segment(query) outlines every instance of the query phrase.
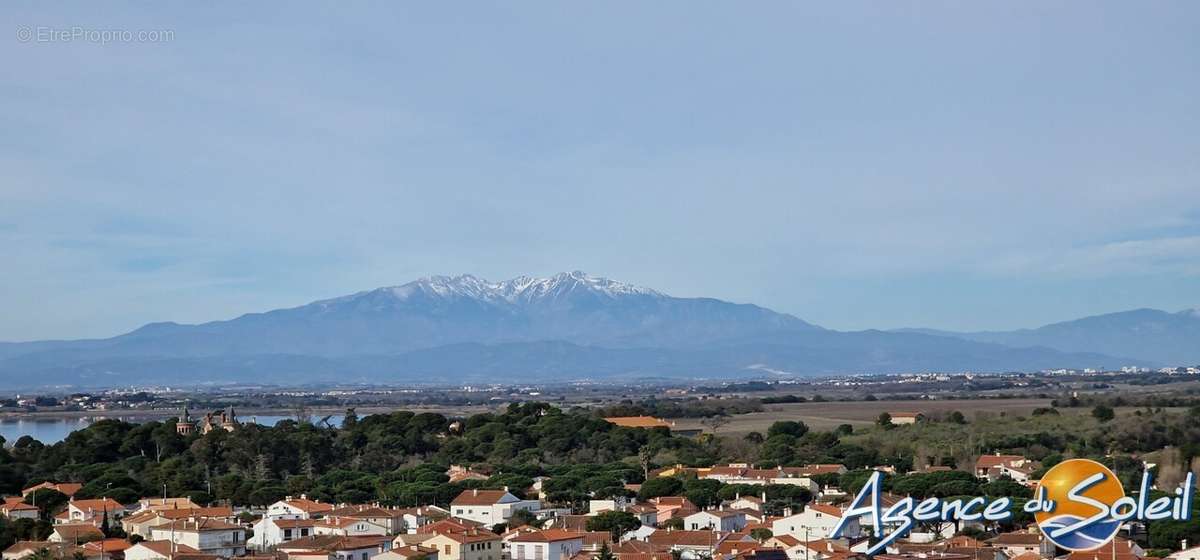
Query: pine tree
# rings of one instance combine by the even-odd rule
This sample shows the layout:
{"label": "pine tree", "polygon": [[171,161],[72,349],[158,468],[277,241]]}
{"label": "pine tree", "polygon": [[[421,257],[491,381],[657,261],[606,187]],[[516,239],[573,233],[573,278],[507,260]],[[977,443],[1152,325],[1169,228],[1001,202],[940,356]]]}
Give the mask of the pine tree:
{"label": "pine tree", "polygon": [[607,542],[604,542],[595,560],[615,560],[615,555],[611,551],[609,547]]}

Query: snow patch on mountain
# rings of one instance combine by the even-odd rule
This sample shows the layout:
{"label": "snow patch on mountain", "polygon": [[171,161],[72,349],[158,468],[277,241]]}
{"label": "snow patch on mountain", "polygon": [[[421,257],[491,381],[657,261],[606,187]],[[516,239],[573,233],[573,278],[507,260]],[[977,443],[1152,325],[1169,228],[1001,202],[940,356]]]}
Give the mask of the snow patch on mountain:
{"label": "snow patch on mountain", "polygon": [[429,276],[398,286],[387,287],[333,299],[315,302],[319,305],[328,306],[371,296],[386,295],[398,301],[404,301],[423,296],[444,299],[464,298],[490,303],[519,304],[583,293],[611,298],[630,296],[667,297],[652,289],[589,275],[581,271],[560,273],[546,278],[522,276],[498,282],[493,282],[468,274],[453,276]]}

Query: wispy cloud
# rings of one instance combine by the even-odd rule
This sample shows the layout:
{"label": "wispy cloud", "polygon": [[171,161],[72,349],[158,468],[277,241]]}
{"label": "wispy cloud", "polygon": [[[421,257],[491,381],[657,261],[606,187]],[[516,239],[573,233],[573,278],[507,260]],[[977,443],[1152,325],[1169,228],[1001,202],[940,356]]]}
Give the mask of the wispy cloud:
{"label": "wispy cloud", "polygon": [[1188,236],[1150,239],[1127,240],[1068,248],[1060,250],[1028,249],[982,262],[982,268],[990,272],[1009,275],[1032,276],[1051,276],[1100,277],[1112,275],[1148,275],[1175,274],[1191,276],[1200,275],[1200,236]]}

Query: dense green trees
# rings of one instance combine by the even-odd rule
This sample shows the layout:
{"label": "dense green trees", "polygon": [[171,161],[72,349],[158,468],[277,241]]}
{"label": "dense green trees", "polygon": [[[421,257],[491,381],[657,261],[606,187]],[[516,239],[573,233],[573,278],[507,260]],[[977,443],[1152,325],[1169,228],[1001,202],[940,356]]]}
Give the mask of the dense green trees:
{"label": "dense green trees", "polygon": [[658,478],[653,478],[644,482],[638,492],[638,498],[642,500],[646,500],[662,496],[669,496],[676,495],[682,491],[683,487],[683,483],[679,478],[671,477],[660,477]]}
{"label": "dense green trees", "polygon": [[[780,509],[810,500],[809,491],[795,487],[741,487],[685,478],[657,478],[643,483],[646,467],[669,465],[706,466],[725,461],[750,461],[763,468],[820,463],[844,463],[851,473],[818,476],[818,483],[857,491],[871,468],[888,464],[901,473],[909,471],[922,437],[956,438],[983,425],[946,423],[868,429],[857,436],[847,425],[831,432],[811,430],[801,422],[777,421],[759,438],[727,437],[692,439],[672,436],[666,428],[632,429],[612,425],[593,411],[560,409],[544,403],[526,403],[461,419],[461,429],[450,430],[451,420],[439,414],[403,412],[365,416],[348,415],[340,429],[287,420],[270,427],[247,424],[232,433],[222,431],[184,437],[177,434],[173,420],[140,424],[105,419],[49,447],[25,436],[0,453],[0,491],[12,494],[33,483],[50,480],[86,482],[78,498],[108,496],[125,502],[166,493],[190,496],[196,501],[229,500],[236,504],[266,505],[285,495],[307,494],[321,500],[345,502],[379,501],[400,506],[447,502],[467,487],[507,488],[518,495],[542,479],[542,490],[553,503],[584,508],[588,499],[631,496],[625,484],[642,483],[639,498],[683,494],[703,508],[739,494],[768,494],[768,509]],[[1105,423],[1105,432],[1079,433],[1050,429],[1053,417],[1030,419],[1040,431],[995,432],[973,442],[976,448],[1020,452],[1049,465],[1070,456],[1101,456],[1109,451],[1148,452],[1172,446],[1181,465],[1200,454],[1200,425],[1190,414],[1122,414]],[[948,496],[984,492],[990,495],[1020,495],[1021,487],[1005,481],[984,484],[965,473],[929,473],[888,479],[902,493],[917,496]],[[445,473],[450,464],[467,464],[491,475],[488,480],[450,483]],[[1140,462],[1129,463],[1119,456],[1108,460],[1125,481],[1137,476]],[[62,496],[39,492],[39,505],[61,503]]]}
{"label": "dense green trees", "polygon": [[[238,504],[264,505],[290,494],[306,493],[322,500],[353,502],[380,500],[390,504],[445,503],[464,488],[472,486],[507,487],[518,494],[533,484],[535,476],[552,475],[547,491],[558,502],[580,504],[593,495],[629,495],[623,484],[641,482],[643,469],[627,461],[642,452],[694,464],[716,460],[717,446],[671,436],[667,429],[643,430],[618,427],[586,411],[565,411],[543,403],[513,404],[501,413],[480,414],[464,419],[462,433],[449,433],[450,419],[438,414],[405,412],[348,418],[340,429],[287,420],[270,427],[246,423],[233,433],[218,430],[205,435],[179,436],[172,421],[132,424],[116,420],[102,420],[50,447],[24,437],[9,451],[0,449],[0,492],[17,493],[22,487],[44,480],[85,481],[78,498],[108,496],[126,503],[148,495],[188,495],[199,501],[230,500]],[[444,473],[449,464],[472,464],[495,474],[485,482],[451,484]]]}
{"label": "dense green trees", "polygon": [[618,541],[621,535],[625,533],[636,529],[642,525],[636,516],[627,512],[619,511],[605,511],[587,519],[586,527],[588,531],[604,531],[609,532],[614,542]]}

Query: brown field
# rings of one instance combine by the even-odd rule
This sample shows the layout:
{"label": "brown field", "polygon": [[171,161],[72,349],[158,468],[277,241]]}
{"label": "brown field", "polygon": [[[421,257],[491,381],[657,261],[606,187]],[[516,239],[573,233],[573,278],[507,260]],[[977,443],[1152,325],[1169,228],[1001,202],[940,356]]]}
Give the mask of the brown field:
{"label": "brown field", "polygon": [[[918,400],[800,403],[765,405],[766,411],[732,416],[729,423],[719,428],[721,434],[747,433],[753,431],[765,432],[773,422],[784,420],[799,420],[816,430],[829,430],[841,424],[864,425],[873,423],[881,412],[918,412],[926,414],[939,414],[956,410],[961,412],[969,419],[975,418],[977,414],[1006,415],[1027,415],[1035,408],[1050,406],[1050,399],[965,399],[961,400]],[[676,421],[677,428],[690,429],[704,428],[700,419],[680,419]]]}

